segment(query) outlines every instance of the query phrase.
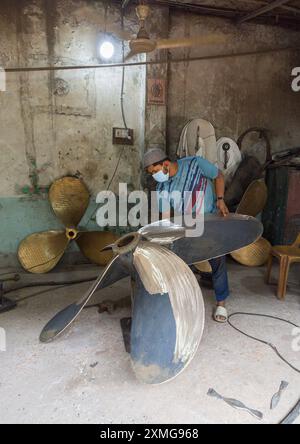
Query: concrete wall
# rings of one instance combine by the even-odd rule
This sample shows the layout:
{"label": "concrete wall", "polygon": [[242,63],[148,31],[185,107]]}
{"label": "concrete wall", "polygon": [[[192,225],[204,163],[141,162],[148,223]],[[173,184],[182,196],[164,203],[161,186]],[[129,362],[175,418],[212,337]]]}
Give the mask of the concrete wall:
{"label": "concrete wall", "polygon": [[[120,107],[121,68],[107,68],[95,70],[61,71],[7,74],[7,92],[0,94],[0,265],[14,257],[18,244],[28,233],[61,227],[51,211],[47,199],[47,189],[54,179],[67,174],[76,174],[84,179],[94,199],[97,192],[107,187],[120,154],[121,147],[112,145],[112,126],[123,126]],[[140,162],[144,149],[158,144],[174,154],[182,127],[188,119],[199,116],[210,120],[215,126],[218,137],[224,135],[236,138],[243,131],[251,126],[265,126],[271,130],[271,139],[274,150],[299,144],[300,95],[291,91],[291,68],[300,64],[296,53],[287,52],[277,54],[181,63],[126,68],[124,103],[127,123],[135,132],[135,146],[125,148],[116,177],[111,186],[112,190],[117,191],[119,182],[127,182],[129,190],[140,188],[141,171]],[[120,28],[120,11],[114,6],[105,7],[103,2],[95,0],[1,0],[0,31],[1,46],[0,65],[5,67],[30,66],[99,64],[96,49],[97,36],[105,27],[105,22]],[[299,33],[268,27],[245,24],[239,30],[225,20],[168,11],[167,7],[154,10],[148,24],[152,37],[174,37],[213,33],[221,33],[228,37],[226,44],[190,50],[171,50],[171,57],[206,55],[232,51],[247,51],[262,48],[288,45],[299,41]],[[146,78],[165,78],[168,83],[167,106],[150,106],[145,103]],[[134,8],[129,8],[125,20],[125,28],[136,32],[137,26]],[[148,60],[165,60],[166,52],[160,51],[147,56]],[[92,201],[82,224],[84,227],[95,207]],[[121,42],[116,46],[120,57]],[[88,228],[96,227],[92,221]]]}
{"label": "concrete wall", "polygon": [[[300,145],[300,93],[293,92],[291,88],[291,69],[300,64],[299,50],[268,54],[171,64],[170,68],[168,92],[168,143],[170,155],[175,153],[181,130],[188,119],[199,117],[209,120],[215,126],[217,138],[225,136],[237,139],[240,134],[250,127],[263,126],[270,130],[270,136],[273,151]],[[170,21],[170,37],[183,37],[216,33],[226,38],[226,43],[207,47],[173,51],[173,58],[188,56],[192,57],[235,52],[246,52],[294,45],[299,45],[300,33],[274,27],[245,23],[238,28],[230,22],[219,18],[203,17],[190,14],[172,13]]]}
{"label": "concrete wall", "polygon": [[[15,252],[19,242],[26,234],[60,226],[50,210],[47,200],[47,188],[54,179],[68,174],[81,176],[93,196],[108,186],[123,146],[112,145],[112,126],[123,127],[120,103],[122,68],[92,70],[12,73],[7,75],[7,91],[0,94],[0,151],[1,155],[0,172],[0,219],[1,223],[0,248],[2,254]],[[27,66],[70,65],[98,64],[96,41],[100,30],[104,30],[105,14],[109,23],[121,28],[119,10],[109,7],[106,11],[100,1],[54,0],[39,0],[33,1],[19,0],[14,3],[10,1],[1,2],[0,29],[1,46],[0,65],[7,67]],[[117,192],[119,182],[127,182],[129,191],[140,187],[140,164],[144,142],[144,128],[145,66],[125,69],[124,104],[127,126],[134,129],[135,146],[125,147],[116,176],[110,188]],[[124,22],[127,29],[135,19],[134,13]],[[121,41],[117,50],[121,55]],[[93,204],[87,213],[92,214]]]}

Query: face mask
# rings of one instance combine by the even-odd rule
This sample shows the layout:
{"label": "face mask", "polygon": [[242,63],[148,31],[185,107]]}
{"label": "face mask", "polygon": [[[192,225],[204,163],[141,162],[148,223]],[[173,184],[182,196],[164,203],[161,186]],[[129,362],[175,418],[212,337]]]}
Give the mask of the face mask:
{"label": "face mask", "polygon": [[169,171],[168,173],[164,173],[161,169],[160,171],[153,174],[152,177],[158,182],[164,182],[169,180]]}

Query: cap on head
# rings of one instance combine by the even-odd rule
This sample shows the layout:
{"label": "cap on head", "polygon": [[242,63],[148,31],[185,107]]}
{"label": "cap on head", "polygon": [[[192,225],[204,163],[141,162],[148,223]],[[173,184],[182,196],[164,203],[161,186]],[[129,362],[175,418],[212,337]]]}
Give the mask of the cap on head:
{"label": "cap on head", "polygon": [[144,154],[143,163],[144,168],[147,168],[152,165],[156,163],[158,163],[164,161],[167,157],[166,153],[163,150],[159,148],[153,148],[149,150]]}

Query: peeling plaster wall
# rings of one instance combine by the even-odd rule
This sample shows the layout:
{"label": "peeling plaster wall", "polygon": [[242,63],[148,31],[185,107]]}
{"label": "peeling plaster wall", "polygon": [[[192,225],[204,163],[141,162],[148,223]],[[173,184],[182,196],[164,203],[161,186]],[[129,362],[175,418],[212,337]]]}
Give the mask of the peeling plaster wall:
{"label": "peeling plaster wall", "polygon": [[[100,191],[106,188],[112,176],[123,146],[112,145],[112,126],[123,127],[120,100],[122,68],[107,68],[95,70],[52,71],[13,73],[7,74],[7,91],[0,93],[0,182],[0,219],[1,223],[0,254],[15,252],[19,241],[27,234],[59,226],[49,207],[47,199],[47,189],[56,178],[70,174],[82,177],[93,197]],[[0,65],[7,67],[30,66],[98,64],[96,41],[100,31],[104,31],[105,18],[121,30],[120,10],[112,6],[105,7],[101,1],[55,0],[1,0],[0,29],[1,46]],[[128,127],[133,128],[135,141],[134,146],[125,147],[116,176],[110,187],[118,193],[118,182],[127,182],[129,190],[140,188],[140,163],[144,148],[145,82],[145,67],[132,67],[125,70],[124,107]],[[124,24],[128,30],[136,25],[134,9]],[[116,49],[121,58],[121,41]],[[91,204],[89,215],[95,207]]]}
{"label": "peeling plaster wall", "polygon": [[[168,148],[171,155],[175,154],[180,134],[185,123],[190,119],[198,117],[209,120],[215,126],[217,138],[227,136],[235,139],[249,127],[262,126],[270,130],[271,145],[273,151],[300,145],[300,93],[293,92],[291,88],[291,72],[293,67],[300,66],[300,52],[291,51],[270,54],[170,64],[168,92]],[[217,33],[227,38],[226,43],[208,47],[172,51],[173,58],[202,56],[234,52],[247,52],[261,49],[281,47],[299,44],[300,32],[290,32],[284,29],[247,23],[238,28],[227,20],[173,12],[170,17],[170,37],[184,37]]]}
{"label": "peeling plaster wall", "polygon": [[[121,68],[96,70],[61,71],[7,74],[7,92],[0,94],[0,224],[0,267],[2,254],[7,264],[10,254],[14,254],[21,239],[32,232],[58,228],[60,225],[51,212],[47,198],[47,189],[54,179],[67,174],[77,174],[83,178],[93,196],[109,184],[122,147],[112,145],[112,126],[123,126],[120,106]],[[118,182],[127,182],[129,190],[140,188],[141,173],[140,162],[144,150],[156,144],[166,149],[174,155],[181,130],[187,120],[198,116],[210,120],[216,128],[217,137],[228,136],[235,138],[251,126],[264,126],[270,130],[273,151],[300,144],[300,95],[291,91],[291,69],[300,64],[299,51],[274,54],[181,63],[126,68],[124,103],[127,123],[135,132],[135,146],[125,148],[116,177],[111,186],[112,191],[117,191]],[[104,31],[106,21],[120,29],[120,11],[108,3],[108,7],[100,0],[1,0],[0,27],[0,65],[7,67],[26,66],[98,64],[96,42],[99,31]],[[189,49],[170,50],[170,58],[244,51],[298,44],[300,34],[278,28],[245,24],[238,28],[223,19],[186,14],[163,7],[154,9],[147,25],[152,37],[180,37],[218,33],[228,38],[225,44]],[[164,78],[167,82],[167,106],[146,105],[146,78]],[[124,23],[125,28],[133,33],[138,30],[134,8],[129,6]],[[147,60],[166,60],[167,51],[158,51],[147,56]],[[83,227],[96,206],[93,200],[83,221]],[[91,223],[88,228],[93,229],[95,225]],[[117,49],[120,55],[121,43]]]}

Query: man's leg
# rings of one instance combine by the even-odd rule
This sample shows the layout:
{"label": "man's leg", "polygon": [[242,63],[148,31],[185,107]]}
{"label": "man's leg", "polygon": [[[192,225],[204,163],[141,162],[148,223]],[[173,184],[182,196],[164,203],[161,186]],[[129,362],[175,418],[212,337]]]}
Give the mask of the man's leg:
{"label": "man's leg", "polygon": [[[226,264],[226,256],[221,257],[209,260],[209,262],[212,268],[212,277],[215,293],[217,304],[217,306],[225,307],[225,302],[229,295],[229,291],[228,278]],[[225,320],[225,317],[220,316],[221,320]]]}

